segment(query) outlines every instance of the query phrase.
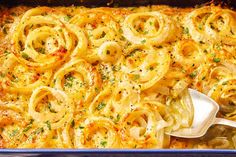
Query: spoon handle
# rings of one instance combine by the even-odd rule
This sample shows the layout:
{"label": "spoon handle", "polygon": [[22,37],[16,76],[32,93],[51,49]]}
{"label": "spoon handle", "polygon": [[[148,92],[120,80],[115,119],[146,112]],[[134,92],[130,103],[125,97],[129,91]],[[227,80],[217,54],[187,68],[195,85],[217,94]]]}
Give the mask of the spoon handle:
{"label": "spoon handle", "polygon": [[214,124],[218,124],[230,126],[236,128],[236,122],[234,121],[222,118],[216,118],[214,122]]}

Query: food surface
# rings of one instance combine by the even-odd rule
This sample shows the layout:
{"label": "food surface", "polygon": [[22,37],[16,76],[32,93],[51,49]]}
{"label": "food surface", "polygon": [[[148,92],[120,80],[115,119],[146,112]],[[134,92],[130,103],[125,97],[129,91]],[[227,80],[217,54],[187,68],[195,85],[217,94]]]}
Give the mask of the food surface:
{"label": "food surface", "polygon": [[20,6],[12,8],[0,8],[0,133],[0,148],[197,148],[236,148],[236,130],[225,126],[213,126],[204,137],[196,139],[184,139],[172,137],[164,133],[191,126],[193,118],[193,105],[188,101],[190,97],[187,88],[193,88],[213,98],[220,106],[220,111],[217,116],[236,121],[236,11],[216,6],[208,6],[184,9],[165,6],[156,6],[133,8],[99,8],[69,7],[39,7],[33,8]]}

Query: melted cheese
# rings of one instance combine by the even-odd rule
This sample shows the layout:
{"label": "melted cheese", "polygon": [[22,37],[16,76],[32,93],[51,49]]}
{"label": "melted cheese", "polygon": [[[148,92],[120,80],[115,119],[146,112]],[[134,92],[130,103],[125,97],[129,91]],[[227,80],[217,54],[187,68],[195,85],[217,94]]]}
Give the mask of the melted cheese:
{"label": "melted cheese", "polygon": [[236,14],[233,10],[225,9],[215,6],[208,6],[195,9],[189,9],[171,8],[167,6],[158,6],[134,8],[96,8],[92,9],[81,7],[60,7],[54,8],[44,7],[28,8],[22,6],[8,10],[4,8],[0,15],[1,24],[0,41],[0,147],[5,148],[203,148],[232,148],[235,141],[235,130],[227,131],[227,136],[219,131],[215,134],[200,140],[185,140],[171,137],[165,133],[169,131],[191,126],[193,118],[193,106],[185,101],[188,96],[187,87],[193,88],[211,97],[221,105],[220,116],[236,121]]}

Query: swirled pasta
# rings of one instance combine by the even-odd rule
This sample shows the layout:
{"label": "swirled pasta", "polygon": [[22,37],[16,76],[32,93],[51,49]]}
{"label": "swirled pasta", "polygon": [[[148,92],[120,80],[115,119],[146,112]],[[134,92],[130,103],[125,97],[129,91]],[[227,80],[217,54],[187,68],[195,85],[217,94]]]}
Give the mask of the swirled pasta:
{"label": "swirled pasta", "polygon": [[108,119],[100,117],[92,117],[88,119],[83,123],[82,123],[80,127],[78,127],[78,130],[76,134],[75,142],[75,146],[78,148],[103,148],[107,148],[105,147],[112,148],[119,148],[119,140],[120,140],[117,135],[117,129],[113,123]]}
{"label": "swirled pasta", "polygon": [[[221,80],[209,91],[208,95],[218,102],[218,104],[222,105],[226,105],[231,106],[235,104],[236,98],[235,87],[236,89],[235,80],[235,76],[231,78],[226,78]],[[235,111],[234,110],[229,112],[231,112],[231,117]]]}
{"label": "swirled pasta", "polygon": [[[63,127],[66,122],[70,119],[72,118],[74,108],[74,104],[73,104],[68,96],[63,92],[59,90],[48,87],[42,86],[38,88],[33,92],[29,101],[29,107],[28,111],[31,116],[32,116],[34,120],[41,122],[53,123],[51,125],[52,128],[58,128]],[[44,97],[45,98],[50,100],[47,100],[43,101]],[[46,111],[45,107],[46,108],[48,109]]]}
{"label": "swirled pasta", "polygon": [[12,40],[14,47],[13,54],[17,57],[19,61],[29,66],[42,69],[45,69],[53,67],[59,64],[65,60],[68,56],[70,54],[74,55],[81,51],[85,50],[87,46],[87,40],[81,29],[73,25],[65,25],[58,19],[53,16],[47,16],[47,8],[36,8],[29,11],[23,16],[21,20],[17,26],[14,34],[13,35]]}
{"label": "swirled pasta", "polygon": [[236,42],[236,14],[234,10],[211,5],[198,8],[172,8],[168,6],[159,6],[123,8],[89,8],[73,6],[69,7],[38,7],[32,8],[20,6],[9,9],[0,8],[0,133],[0,148],[67,148],[71,149],[88,148],[136,148],[141,149],[150,148],[154,149],[165,148],[236,148],[236,129],[216,125],[210,128],[204,137],[193,139],[182,139],[170,136],[169,132],[191,127],[194,115],[194,111],[191,99],[187,89],[192,88],[207,95],[220,104],[220,110],[218,116],[232,120],[236,120]]}
{"label": "swirled pasta", "polygon": [[158,105],[157,108],[152,108],[150,111],[149,105],[150,102],[143,102],[143,103],[140,107],[140,104],[137,104],[132,111],[124,116],[123,121],[123,125],[121,130],[120,133],[123,140],[122,142],[129,145],[133,148],[159,148],[163,147],[164,136],[163,127],[165,127],[166,123],[162,118],[158,112]]}
{"label": "swirled pasta", "polygon": [[164,76],[168,69],[170,62],[170,58],[167,50],[165,49],[158,50],[154,48],[146,46],[140,45],[136,45],[127,50],[127,55],[122,63],[122,70],[129,76],[132,81],[136,82],[140,85],[142,90],[144,90],[156,84],[157,80],[158,81]]}
{"label": "swirled pasta", "polygon": [[[23,136],[19,134],[21,128],[25,126],[27,124],[27,120],[26,119],[27,115],[24,115],[24,112],[19,108],[11,104],[2,104],[2,102],[1,101],[0,112],[1,117],[0,122],[0,126],[6,128],[3,130],[1,130],[1,142],[6,143],[6,144],[9,148],[13,148],[17,147],[20,143],[20,140],[19,142],[15,142],[15,140]],[[17,135],[17,137],[13,136],[11,135]]]}
{"label": "swirled pasta", "polygon": [[2,75],[4,75],[4,77],[2,81],[2,87],[7,91],[12,92],[25,93],[29,93],[33,91],[36,88],[43,85],[47,85],[52,74],[52,71],[50,70],[43,73],[32,70],[28,68],[28,67],[21,64],[20,64],[14,56],[9,56],[9,57],[4,63],[2,71],[3,71]]}
{"label": "swirled pasta", "polygon": [[73,60],[70,62],[62,68],[57,72],[56,72],[54,76],[54,80],[53,84],[55,84],[55,88],[66,91],[67,93],[71,95],[72,98],[86,102],[90,102],[96,93],[96,89],[99,89],[101,86],[101,80],[100,76],[96,70],[89,64],[84,60]]}
{"label": "swirled pasta", "polygon": [[[107,13],[100,10],[93,9],[82,14],[76,15],[69,22],[80,27],[81,28],[85,31],[88,38],[88,49],[85,53],[84,51],[83,54],[91,61],[97,61],[100,55],[101,58],[101,50],[97,50],[97,48],[101,46],[104,42],[109,41],[115,41],[120,40],[118,31],[120,26],[119,25],[116,21],[113,16]],[[96,52],[99,51],[100,51],[100,52]]]}
{"label": "swirled pasta", "polygon": [[126,17],[124,21],[123,27],[124,35],[129,41],[135,44],[139,44],[145,42],[155,45],[161,44],[165,42],[170,42],[168,41],[174,40],[178,33],[179,32],[174,32],[179,30],[175,28],[175,27],[173,23],[168,16],[159,12],[146,12],[142,13],[138,13],[132,14]]}
{"label": "swirled pasta", "polygon": [[236,21],[235,16],[235,12],[232,11],[227,9],[222,9],[218,7],[202,7],[204,8],[197,9],[192,12],[187,16],[186,21],[187,26],[193,39],[197,41],[209,42],[218,43],[223,43],[229,45],[234,45],[235,47],[235,23]]}
{"label": "swirled pasta", "polygon": [[205,56],[203,54],[202,50],[200,48],[195,42],[186,40],[188,41],[182,41],[178,43],[173,51],[173,60],[177,63],[181,64],[184,68],[186,71],[189,67],[189,65],[191,65],[194,61],[194,66],[199,66],[205,59],[204,60]]}

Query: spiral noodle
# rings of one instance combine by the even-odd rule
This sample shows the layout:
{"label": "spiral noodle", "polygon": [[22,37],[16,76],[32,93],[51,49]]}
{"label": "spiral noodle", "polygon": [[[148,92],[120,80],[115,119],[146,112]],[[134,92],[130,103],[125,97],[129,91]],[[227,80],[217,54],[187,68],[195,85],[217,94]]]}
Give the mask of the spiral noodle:
{"label": "spiral noodle", "polygon": [[[1,115],[0,121],[0,125],[1,129],[3,127],[5,128],[0,131],[0,140],[4,147],[14,148],[18,146],[20,143],[20,141],[15,141],[16,137],[10,136],[9,138],[9,134],[11,135],[14,133],[15,133],[14,135],[19,137],[22,135],[19,135],[18,130],[20,130],[20,128],[25,126],[26,122],[26,119],[25,119],[27,115],[24,115],[24,113],[21,109],[17,107],[12,104],[2,104],[1,102],[0,109],[0,117]],[[14,132],[14,129],[17,128],[17,133],[16,131]]]}
{"label": "spiral noodle", "polygon": [[[111,117],[113,121],[118,122],[123,115],[127,113],[132,109],[132,105],[140,101],[139,91],[140,93],[140,91],[138,86],[134,87],[133,85],[128,82],[121,82],[123,83],[119,83],[118,87],[114,90],[113,90],[112,86],[109,85],[102,90],[94,99],[90,105],[89,108],[89,114],[94,115],[102,115],[106,116]],[[124,111],[123,108],[127,108]],[[119,116],[119,119],[117,119],[117,116]]]}
{"label": "spiral noodle", "polygon": [[119,148],[119,140],[120,140],[117,135],[117,129],[111,120],[101,117],[90,117],[89,119],[85,120],[85,121],[77,130],[77,132],[75,142],[75,147],[78,148]]}
{"label": "spiral noodle", "polygon": [[187,40],[188,41],[182,41],[178,43],[175,47],[175,48],[173,52],[174,57],[174,61],[182,65],[185,69],[189,67],[189,65],[191,65],[194,61],[195,66],[199,66],[203,61],[204,63],[204,56],[202,51],[198,45],[195,42]]}
{"label": "spiral noodle", "polygon": [[[221,80],[209,91],[208,96],[212,97],[219,105],[234,106],[236,103],[236,91],[235,93],[236,87],[236,82],[235,77],[224,78]],[[233,108],[233,111],[227,111],[231,113],[233,112],[233,114],[229,116],[235,117],[233,116],[235,112]]]}
{"label": "spiral noodle", "polygon": [[53,83],[55,88],[62,90],[68,93],[72,98],[77,100],[81,100],[84,102],[89,103],[95,95],[96,93],[96,89],[99,89],[101,85],[101,80],[100,76],[96,70],[95,68],[94,68],[84,60],[80,59],[78,60],[73,60],[65,65],[65,66],[55,73],[54,78],[54,83]]}
{"label": "spiral noodle", "polygon": [[20,109],[13,105],[9,105],[1,104],[0,107],[0,115],[1,113],[0,125],[1,127],[7,125],[9,125],[13,123],[17,123],[21,125],[24,125],[23,111],[22,113],[21,109]]}
{"label": "spiral noodle", "polygon": [[30,10],[24,14],[19,23],[12,38],[14,48],[13,52],[20,62],[31,67],[37,68],[42,70],[54,67],[58,65],[64,61],[70,54],[74,55],[80,52],[85,50],[87,46],[87,40],[82,30],[74,25],[65,25],[58,19],[56,17],[47,15],[48,8],[36,8],[31,10]]}
{"label": "spiral noodle", "polygon": [[[80,27],[81,28],[85,31],[88,38],[88,50],[85,54],[83,53],[86,57],[87,58],[92,61],[95,61],[99,59],[99,57],[97,54],[97,48],[101,46],[104,42],[109,41],[116,41],[120,40],[118,31],[120,26],[112,16],[98,9],[92,9],[92,10],[85,12],[82,14],[75,15],[70,21],[70,23]],[[101,52],[99,52],[101,58]],[[80,52],[78,55],[82,55]],[[104,58],[103,56],[102,59]]]}
{"label": "spiral noodle", "polygon": [[166,49],[156,50],[154,48],[141,45],[136,45],[127,50],[128,54],[124,59],[125,60],[121,63],[123,64],[122,70],[129,76],[131,80],[137,83],[141,86],[141,90],[144,90],[149,88],[155,84],[164,76],[167,71],[169,67],[170,62],[170,58],[167,50]]}
{"label": "spiral noodle", "polygon": [[212,37],[213,41],[218,42],[222,42],[229,45],[236,45],[236,26],[235,28],[236,22],[236,13],[230,10],[224,9],[219,11],[214,12],[214,14],[210,15],[206,22],[206,32],[208,32],[208,35]]}
{"label": "spiral noodle", "polygon": [[5,75],[4,79],[2,81],[2,87],[7,91],[15,93],[29,93],[31,92],[38,87],[43,85],[47,85],[52,74],[52,72],[51,70],[45,71],[47,72],[42,73],[32,70],[31,71],[28,67],[18,63],[17,59],[13,56],[10,56],[4,63],[2,71],[4,71],[4,75]]}
{"label": "spiral noodle", "polygon": [[178,32],[174,32],[177,30],[173,23],[168,16],[159,12],[145,12],[143,13],[135,13],[130,15],[126,17],[123,24],[123,28],[124,36],[125,36],[127,40],[135,44],[140,44],[145,42],[156,45],[161,44],[165,42],[173,41],[176,37],[176,34],[178,34]]}
{"label": "spiral noodle", "polygon": [[123,140],[122,142],[132,148],[159,148],[163,147],[163,132],[164,134],[163,129],[166,125],[166,123],[162,118],[158,112],[158,108],[151,108],[149,107],[149,103],[154,104],[159,104],[155,102],[144,102],[144,104],[140,105],[138,104],[134,110],[127,114],[125,116],[122,122],[123,125],[121,130],[120,133]]}
{"label": "spiral noodle", "polygon": [[[228,78],[232,78],[235,74],[229,65],[231,65],[232,64],[227,65],[222,64],[218,65],[213,65],[204,71],[199,77],[198,83],[200,87],[201,84],[201,87],[204,92],[204,93],[208,93],[212,88],[210,88],[216,84],[218,84],[219,80],[228,79]],[[204,77],[205,82],[201,82],[201,81]]]}
{"label": "spiral noodle", "polygon": [[189,29],[191,36],[195,41],[200,42],[200,41],[207,42],[211,42],[215,43],[217,42],[221,42],[228,45],[236,45],[236,30],[235,25],[236,23],[235,12],[232,11],[227,9],[222,9],[218,7],[202,7],[204,8],[197,9],[193,11],[187,16],[186,21],[186,25]]}
{"label": "spiral noodle", "polygon": [[[40,88],[35,89],[30,98],[28,111],[29,113],[34,119],[35,120],[39,122],[46,122],[51,123],[51,128],[57,128],[64,127],[64,124],[69,121],[68,120],[72,118],[73,111],[74,109],[74,105],[68,96],[62,91],[48,87],[44,86],[38,87]],[[46,102],[42,102],[44,98],[48,98],[50,100],[46,100]],[[40,107],[42,108],[43,107],[45,109],[40,109]],[[46,111],[45,107],[46,108],[48,109]],[[42,110],[44,111],[39,111]]]}

